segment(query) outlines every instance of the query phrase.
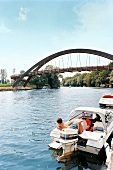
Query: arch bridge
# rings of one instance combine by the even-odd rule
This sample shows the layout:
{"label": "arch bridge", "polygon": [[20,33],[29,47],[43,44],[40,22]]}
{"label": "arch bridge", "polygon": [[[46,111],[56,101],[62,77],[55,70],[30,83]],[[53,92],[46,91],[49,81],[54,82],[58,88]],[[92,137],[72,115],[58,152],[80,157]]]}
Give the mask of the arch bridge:
{"label": "arch bridge", "polygon": [[[90,49],[70,49],[62,51],[61,51],[48,56],[45,58],[38,62],[30,68],[25,72],[23,74],[13,75],[12,74],[11,79],[15,80],[14,85],[13,83],[13,87],[17,86],[17,85],[20,81],[24,81],[24,87],[25,87],[32,77],[38,75],[44,74],[57,73],[71,72],[80,71],[85,71],[102,70],[113,70],[113,66],[103,65],[105,66],[94,66],[74,67],[64,68],[60,68],[52,70],[39,71],[39,69],[43,67],[44,65],[52,60],[61,56],[63,56],[63,58],[66,54],[79,53],[77,54],[81,53],[92,54],[95,56],[98,56],[103,57],[112,61],[113,61],[113,55],[108,53],[96,50]],[[26,77],[27,77],[27,79],[23,79]]]}

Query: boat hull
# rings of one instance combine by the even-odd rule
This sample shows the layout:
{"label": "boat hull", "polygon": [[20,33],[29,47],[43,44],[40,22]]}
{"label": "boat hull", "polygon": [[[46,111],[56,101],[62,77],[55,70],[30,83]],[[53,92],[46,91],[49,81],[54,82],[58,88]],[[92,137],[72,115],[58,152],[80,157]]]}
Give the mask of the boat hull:
{"label": "boat hull", "polygon": [[106,94],[102,96],[99,101],[99,105],[101,108],[112,107],[113,107],[113,95],[111,94]]}

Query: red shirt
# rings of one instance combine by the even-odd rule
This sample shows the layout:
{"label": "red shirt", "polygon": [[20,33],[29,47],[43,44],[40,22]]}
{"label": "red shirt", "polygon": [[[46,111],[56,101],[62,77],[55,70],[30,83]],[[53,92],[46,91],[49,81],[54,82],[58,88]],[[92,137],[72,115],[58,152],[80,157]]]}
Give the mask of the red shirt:
{"label": "red shirt", "polygon": [[88,119],[86,119],[87,126],[90,127],[86,129],[89,131],[93,131],[93,126],[91,126],[92,122]]}
{"label": "red shirt", "polygon": [[88,126],[91,126],[91,121],[88,119],[86,119],[86,122]]}

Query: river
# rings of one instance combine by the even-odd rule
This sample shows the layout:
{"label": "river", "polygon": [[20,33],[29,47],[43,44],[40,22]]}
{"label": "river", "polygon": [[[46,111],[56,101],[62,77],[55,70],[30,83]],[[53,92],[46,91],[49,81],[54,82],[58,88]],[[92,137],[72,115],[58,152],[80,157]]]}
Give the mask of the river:
{"label": "river", "polygon": [[[55,158],[56,153],[48,149],[48,145],[51,141],[49,134],[50,134],[51,130],[57,126],[56,119],[59,117],[63,118],[64,121],[71,110],[79,106],[91,106],[98,107],[98,103],[101,96],[105,93],[113,93],[113,89],[109,88],[88,88],[84,87],[82,88],[80,87],[64,88],[63,87],[59,89],[51,89],[20,91],[16,91],[0,92],[0,170],[4,169],[11,170],[47,170],[45,169],[52,170],[67,170],[71,169],[80,170],[87,170],[91,169],[94,170],[95,164],[97,165],[99,163],[92,163],[90,160],[90,167],[87,160],[84,162],[84,157],[77,156],[73,157],[73,159],[66,163],[58,163]],[[103,165],[98,165],[98,170],[106,170],[106,166],[102,164]],[[88,156],[85,157],[88,158]]]}

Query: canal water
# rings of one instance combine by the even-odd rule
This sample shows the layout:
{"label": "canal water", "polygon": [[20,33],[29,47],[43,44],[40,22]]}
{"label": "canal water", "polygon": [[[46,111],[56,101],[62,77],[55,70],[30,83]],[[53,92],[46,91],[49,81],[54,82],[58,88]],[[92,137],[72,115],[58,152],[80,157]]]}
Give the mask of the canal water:
{"label": "canal water", "polygon": [[67,170],[71,169],[78,170],[87,170],[91,169],[92,170],[96,169],[101,170],[106,170],[106,166],[102,162],[100,163],[98,159],[89,154],[85,155],[77,154],[72,159],[65,163],[58,163],[55,158],[57,154],[56,152],[48,149],[48,145],[51,141],[49,135],[51,131],[57,126],[56,121],[57,118],[60,117],[65,121],[67,117],[71,110],[79,106],[91,106],[98,107],[98,103],[101,96],[105,93],[113,93],[113,89],[109,88],[84,88],[86,87],[81,88],[77,87],[73,88],[63,88],[58,89],[50,89],[22,91],[18,91],[14,92],[13,91],[5,92],[0,92],[0,170],[5,170],[3,169],[12,170],[44,170],[48,169],[49,170]]}

